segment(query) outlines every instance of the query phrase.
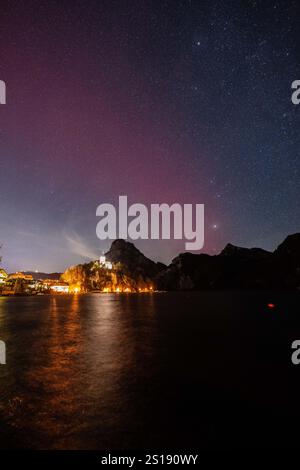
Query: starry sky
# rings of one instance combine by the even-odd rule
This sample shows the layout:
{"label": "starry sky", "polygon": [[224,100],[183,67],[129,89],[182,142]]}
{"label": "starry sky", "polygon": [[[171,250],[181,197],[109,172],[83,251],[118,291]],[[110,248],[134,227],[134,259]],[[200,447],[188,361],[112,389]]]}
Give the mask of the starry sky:
{"label": "starry sky", "polygon": [[[258,246],[272,250],[290,233],[299,231],[300,108],[291,103],[291,82],[300,78],[299,47],[299,6],[296,1],[131,0],[15,1],[2,0],[0,23],[0,77],[7,85],[7,104],[0,107],[0,234],[2,265],[9,271],[21,270],[62,271],[69,265],[94,259],[110,246],[111,241],[99,241],[96,236],[96,206],[107,201],[117,205],[118,195],[127,194],[130,203],[205,203],[205,253],[218,253],[227,242],[243,246]],[[148,256],[167,263],[184,249],[184,241],[149,241],[134,242]]]}

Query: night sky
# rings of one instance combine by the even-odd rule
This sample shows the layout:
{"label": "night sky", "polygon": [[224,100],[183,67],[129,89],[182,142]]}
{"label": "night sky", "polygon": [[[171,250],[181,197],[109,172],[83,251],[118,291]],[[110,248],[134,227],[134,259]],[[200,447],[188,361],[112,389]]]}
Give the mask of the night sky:
{"label": "night sky", "polygon": [[[101,242],[96,236],[96,206],[106,202],[117,203],[118,195],[127,194],[130,203],[205,203],[206,229],[204,252],[217,253],[228,243],[273,249],[290,233],[299,231],[300,108],[291,103],[291,83],[300,77],[299,7],[296,1],[277,1],[115,0],[29,1],[2,1],[0,16],[0,77],[7,85],[7,105],[0,105],[0,241],[2,245],[3,266],[9,271],[21,270],[62,271],[69,265],[95,258],[110,246],[110,241]],[[140,241],[135,243],[148,257],[167,262],[184,250],[184,242]]]}

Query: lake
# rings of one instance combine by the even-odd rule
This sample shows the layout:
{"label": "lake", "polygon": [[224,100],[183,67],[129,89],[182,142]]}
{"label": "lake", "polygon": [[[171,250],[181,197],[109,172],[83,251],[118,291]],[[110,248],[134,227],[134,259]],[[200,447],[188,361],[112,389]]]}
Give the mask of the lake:
{"label": "lake", "polygon": [[[298,444],[300,380],[300,367],[291,363],[291,343],[300,337],[300,293],[244,292],[184,292],[143,294],[99,294],[64,296],[0,297],[0,340],[6,341],[7,365],[0,365],[0,448],[56,449],[195,449],[216,449],[291,446]],[[267,303],[272,303],[276,306],[270,310]]]}

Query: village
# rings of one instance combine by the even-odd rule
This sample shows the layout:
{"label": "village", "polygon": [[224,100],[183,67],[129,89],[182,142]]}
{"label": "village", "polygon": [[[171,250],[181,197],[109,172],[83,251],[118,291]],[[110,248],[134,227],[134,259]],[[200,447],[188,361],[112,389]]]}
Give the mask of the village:
{"label": "village", "polygon": [[124,267],[118,263],[113,263],[107,260],[104,254],[94,261],[83,265],[72,266],[63,273],[49,274],[34,272],[23,272],[19,271],[12,273],[7,273],[4,268],[0,268],[0,296],[16,296],[58,294],[79,294],[91,292],[96,293],[113,293],[152,292],[153,288],[152,284],[141,282],[137,284],[129,276],[124,273]]}
{"label": "village", "polygon": [[21,272],[17,272],[9,274],[3,269],[0,269],[0,295],[6,296],[15,295],[38,295],[50,293],[69,293],[69,284],[59,279],[34,279],[33,275],[27,273]]}

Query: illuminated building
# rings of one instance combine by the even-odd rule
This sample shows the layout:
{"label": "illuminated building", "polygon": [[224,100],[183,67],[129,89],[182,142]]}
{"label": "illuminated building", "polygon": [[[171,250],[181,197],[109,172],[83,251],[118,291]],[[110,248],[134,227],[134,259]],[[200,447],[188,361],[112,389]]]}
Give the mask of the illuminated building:
{"label": "illuminated building", "polygon": [[9,273],[8,280],[22,279],[23,280],[31,281],[33,280],[33,276],[29,274],[26,274],[22,272],[18,272],[10,274]]}
{"label": "illuminated building", "polygon": [[70,289],[69,288],[69,284],[59,280],[47,279],[40,282],[44,290],[49,290],[53,292],[60,293],[69,293]]}
{"label": "illuminated building", "polygon": [[0,268],[0,284],[4,284],[8,276],[5,270]]}
{"label": "illuminated building", "polygon": [[57,282],[50,286],[50,290],[57,293],[69,293],[69,285],[67,283],[63,282]]}
{"label": "illuminated building", "polygon": [[99,259],[100,265],[100,266],[105,268],[111,270],[113,267],[112,263],[110,261],[106,261],[106,259],[105,255],[101,255]]}

